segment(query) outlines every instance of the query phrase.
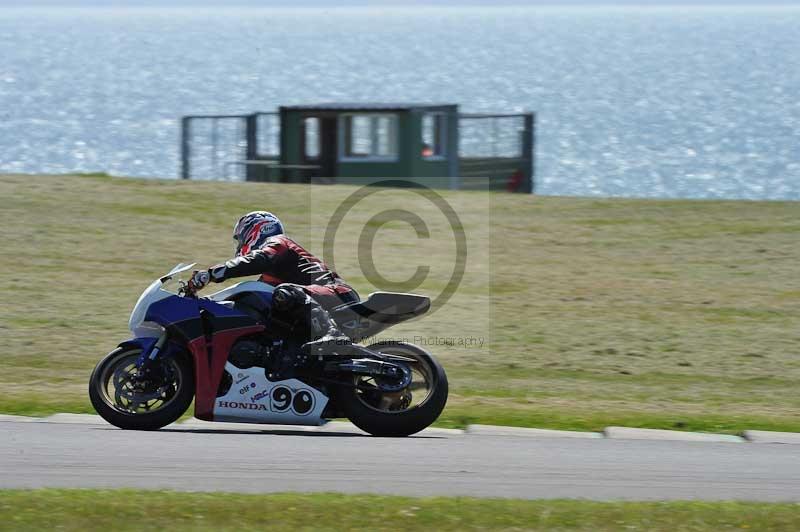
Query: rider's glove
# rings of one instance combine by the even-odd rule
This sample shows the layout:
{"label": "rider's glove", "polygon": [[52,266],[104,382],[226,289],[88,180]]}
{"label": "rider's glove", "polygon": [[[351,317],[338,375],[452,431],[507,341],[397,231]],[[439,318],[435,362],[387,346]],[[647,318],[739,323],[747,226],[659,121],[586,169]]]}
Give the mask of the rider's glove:
{"label": "rider's glove", "polygon": [[201,289],[207,285],[210,281],[210,274],[206,269],[201,271],[193,271],[192,277],[189,281],[189,286],[193,291],[197,291]]}

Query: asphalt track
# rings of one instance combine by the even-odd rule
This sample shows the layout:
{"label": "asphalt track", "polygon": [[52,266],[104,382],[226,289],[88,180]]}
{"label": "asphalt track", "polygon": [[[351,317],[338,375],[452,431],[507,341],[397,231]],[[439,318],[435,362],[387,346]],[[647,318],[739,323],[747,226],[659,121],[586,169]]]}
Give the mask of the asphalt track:
{"label": "asphalt track", "polygon": [[431,495],[532,498],[582,498],[600,500],[656,500],[677,499],[785,501],[800,501],[800,446],[792,445],[596,439],[537,438],[464,434],[439,430],[402,440],[367,437],[345,427],[324,432],[286,429],[272,430],[230,424],[198,426],[173,425],[156,432],[130,432],[99,424],[0,421],[0,488],[78,487],[93,488],[132,488],[238,492],[323,491],[427,496]]}

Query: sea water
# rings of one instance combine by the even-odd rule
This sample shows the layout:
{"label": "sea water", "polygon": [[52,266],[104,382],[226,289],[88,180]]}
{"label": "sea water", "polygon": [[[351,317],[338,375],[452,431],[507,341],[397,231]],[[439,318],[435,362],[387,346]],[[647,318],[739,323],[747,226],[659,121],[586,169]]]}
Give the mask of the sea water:
{"label": "sea water", "polygon": [[103,171],[119,175],[176,178],[179,168],[179,118],[183,114],[270,111],[281,105],[336,101],[420,101],[459,103],[464,112],[506,112],[530,110],[537,112],[536,189],[539,194],[604,196],[774,199],[800,199],[800,9],[790,8],[408,8],[286,9],[10,9],[0,9],[0,172],[54,173]]}

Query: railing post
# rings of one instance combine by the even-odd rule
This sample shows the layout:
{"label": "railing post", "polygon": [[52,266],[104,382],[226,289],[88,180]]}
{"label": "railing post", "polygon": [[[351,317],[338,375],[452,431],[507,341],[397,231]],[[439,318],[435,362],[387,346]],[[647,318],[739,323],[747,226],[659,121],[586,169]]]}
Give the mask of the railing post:
{"label": "railing post", "polygon": [[460,126],[461,120],[457,108],[449,115],[447,127],[446,146],[448,157],[449,188],[453,190],[460,189],[461,185],[460,174]]}
{"label": "railing post", "polygon": [[218,123],[220,119],[217,117],[211,118],[211,143],[212,147],[211,156],[211,174],[204,178],[213,180],[222,178],[219,172],[219,161],[218,163],[219,156],[218,152],[219,136],[219,127]]}
{"label": "railing post", "polygon": [[190,117],[186,116],[181,118],[181,175],[182,179],[190,179]]}
{"label": "railing post", "polygon": [[526,163],[524,171],[525,180],[524,185],[524,192],[531,194],[534,192],[535,186],[534,180],[535,178],[535,113],[526,113],[524,116],[524,124],[522,144],[522,153],[523,159]]}
{"label": "railing post", "polygon": [[[246,160],[256,160],[258,157],[258,113],[254,113],[246,116]],[[245,168],[245,180],[249,181],[253,180],[257,180],[256,173],[260,170],[246,163]]]}

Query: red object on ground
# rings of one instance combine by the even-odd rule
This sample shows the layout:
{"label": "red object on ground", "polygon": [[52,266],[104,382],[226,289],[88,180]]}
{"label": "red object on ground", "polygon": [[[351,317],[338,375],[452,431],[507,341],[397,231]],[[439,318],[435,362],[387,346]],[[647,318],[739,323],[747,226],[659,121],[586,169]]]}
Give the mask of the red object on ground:
{"label": "red object on ground", "polygon": [[508,192],[516,192],[518,191],[524,177],[522,171],[518,169],[511,174],[507,183],[507,188],[506,186]]}

